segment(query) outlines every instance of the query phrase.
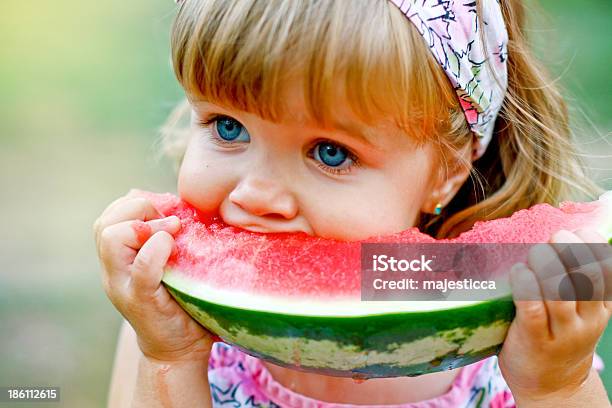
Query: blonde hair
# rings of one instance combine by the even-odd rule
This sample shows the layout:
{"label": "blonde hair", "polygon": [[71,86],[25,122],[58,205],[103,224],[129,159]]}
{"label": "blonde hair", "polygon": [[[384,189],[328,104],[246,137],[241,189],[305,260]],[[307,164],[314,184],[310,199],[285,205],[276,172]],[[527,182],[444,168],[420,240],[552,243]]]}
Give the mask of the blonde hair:
{"label": "blonde hair", "polygon": [[[330,125],[336,102],[346,103],[366,126],[384,118],[391,120],[417,141],[433,140],[440,148],[439,165],[449,165],[442,158],[472,142],[472,136],[452,86],[414,27],[400,11],[386,0],[357,0],[351,1],[317,0],[288,1],[280,0],[184,0],[173,25],[171,40],[173,65],[177,79],[188,94],[231,108],[255,113],[265,119],[279,121],[287,114],[282,95],[285,83],[301,78],[308,117],[325,127]],[[501,4],[509,35],[508,52],[508,91],[496,123],[494,137],[484,156],[474,162],[470,177],[440,216],[423,214],[417,227],[438,238],[454,236],[472,226],[476,221],[500,218],[537,203],[558,204],[561,200],[578,198],[578,194],[592,198],[601,191],[590,180],[573,141],[566,107],[559,90],[533,55],[524,36],[525,11],[521,0],[502,0]],[[191,112],[185,100],[172,114],[162,130],[162,149],[180,164],[189,132],[180,122]]]}

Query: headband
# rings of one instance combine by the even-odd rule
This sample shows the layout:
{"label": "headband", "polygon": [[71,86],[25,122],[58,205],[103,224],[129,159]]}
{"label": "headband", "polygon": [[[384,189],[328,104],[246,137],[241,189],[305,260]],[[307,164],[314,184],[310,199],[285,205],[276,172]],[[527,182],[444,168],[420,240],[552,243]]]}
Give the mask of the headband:
{"label": "headband", "polygon": [[[393,4],[413,23],[427,44],[434,57],[442,67],[454,88],[467,121],[474,135],[472,159],[475,160],[483,155],[492,137],[495,121],[501,107],[507,87],[507,50],[508,36],[503,17],[499,0],[482,0],[482,18],[478,19],[476,1],[458,0],[388,0]],[[177,4],[184,0],[175,0]]]}
{"label": "headband", "polygon": [[492,138],[495,120],[503,102],[507,86],[507,50],[508,36],[503,17],[499,0],[482,0],[482,18],[478,19],[476,11],[476,1],[454,0],[445,1],[435,0],[390,0],[415,26],[426,42],[430,50],[449,78],[456,92],[468,123],[475,136],[472,160],[481,157]]}

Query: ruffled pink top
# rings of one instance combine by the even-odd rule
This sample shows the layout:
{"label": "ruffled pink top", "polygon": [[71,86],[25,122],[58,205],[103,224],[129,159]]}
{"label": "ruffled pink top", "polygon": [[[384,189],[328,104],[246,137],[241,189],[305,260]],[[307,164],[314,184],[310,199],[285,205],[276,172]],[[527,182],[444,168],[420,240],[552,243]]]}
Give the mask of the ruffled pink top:
{"label": "ruffled pink top", "polygon": [[[363,408],[365,405],[338,404],[325,402],[307,397],[284,387],[274,379],[262,361],[222,342],[218,342],[214,344],[210,359],[208,376],[210,384],[213,407],[230,407],[234,408],[251,407],[330,408]],[[496,357],[492,357],[462,368],[447,392],[441,396],[420,402],[395,405],[369,405],[373,408],[388,408],[479,407],[500,408],[515,407],[514,399],[501,374]],[[600,371],[603,367],[600,357],[595,356],[594,367]]]}

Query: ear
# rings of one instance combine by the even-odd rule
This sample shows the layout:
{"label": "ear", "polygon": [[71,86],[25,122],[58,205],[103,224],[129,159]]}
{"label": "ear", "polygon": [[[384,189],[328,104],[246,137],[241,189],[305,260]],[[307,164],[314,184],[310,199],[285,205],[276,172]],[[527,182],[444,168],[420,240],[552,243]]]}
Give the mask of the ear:
{"label": "ear", "polygon": [[433,174],[429,196],[424,201],[420,211],[433,214],[438,203],[444,208],[453,198],[469,176],[472,169],[472,147],[469,142],[464,147],[458,150],[449,152],[448,150],[439,153],[438,165]]}

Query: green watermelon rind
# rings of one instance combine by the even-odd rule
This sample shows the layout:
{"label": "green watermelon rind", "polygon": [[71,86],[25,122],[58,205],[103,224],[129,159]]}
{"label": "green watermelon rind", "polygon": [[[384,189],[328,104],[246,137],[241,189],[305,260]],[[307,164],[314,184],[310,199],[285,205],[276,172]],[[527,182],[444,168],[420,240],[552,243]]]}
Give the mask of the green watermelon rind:
{"label": "green watermelon rind", "polygon": [[179,304],[198,322],[225,341],[252,355],[280,365],[335,376],[386,377],[419,375],[467,365],[496,354],[500,349],[515,312],[514,305],[510,296],[454,307],[444,307],[436,310],[374,314],[351,316],[322,316],[293,314],[237,307],[211,302],[189,294],[189,287],[181,283],[180,272],[167,267],[163,281],[166,287]]}
{"label": "green watermelon rind", "polygon": [[[290,312],[276,306],[263,310],[238,302],[219,301],[219,296],[204,299],[202,288],[193,288],[193,282],[185,281],[183,272],[168,267],[162,282],[180,305],[198,322],[225,341],[252,355],[284,366],[338,376],[349,376],[361,378],[379,377],[412,376],[441,371],[470,364],[496,354],[501,348],[510,324],[514,318],[515,310],[511,295],[495,299],[456,306],[436,306],[435,310],[406,311],[364,314],[323,315]],[[594,227],[612,245],[612,190],[599,197],[600,206],[592,224],[586,227]]]}

